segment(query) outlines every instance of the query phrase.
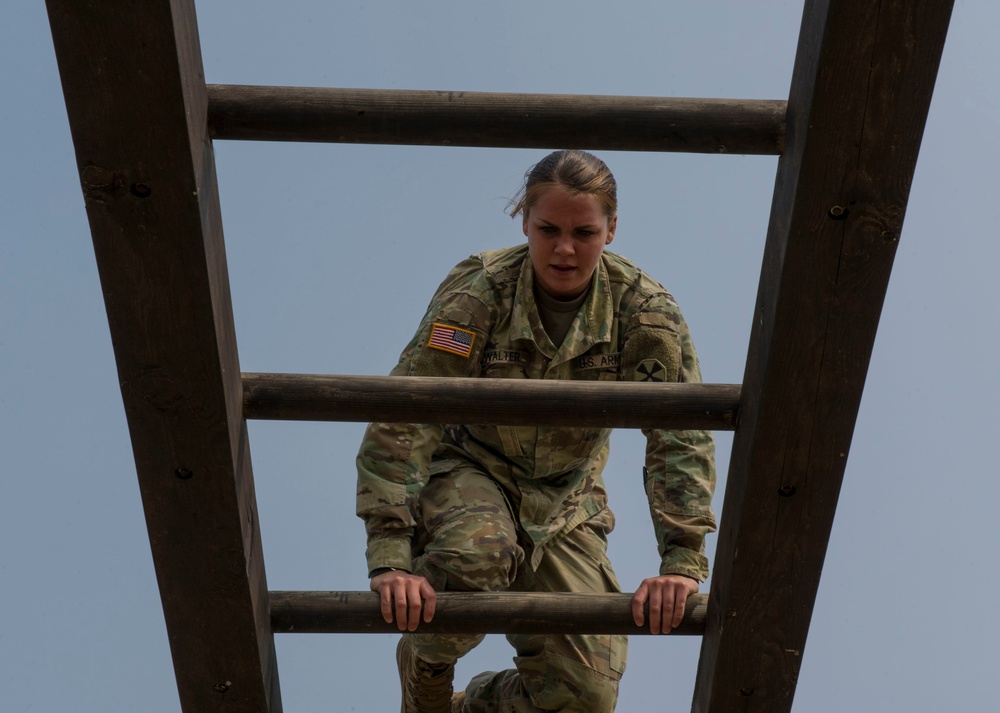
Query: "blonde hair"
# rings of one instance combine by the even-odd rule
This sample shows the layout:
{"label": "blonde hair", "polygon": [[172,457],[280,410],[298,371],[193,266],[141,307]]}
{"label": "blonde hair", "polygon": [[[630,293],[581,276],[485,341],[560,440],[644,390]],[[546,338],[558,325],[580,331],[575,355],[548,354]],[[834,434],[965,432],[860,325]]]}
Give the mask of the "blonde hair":
{"label": "blonde hair", "polygon": [[575,194],[588,194],[596,196],[603,206],[607,217],[611,219],[617,212],[617,188],[614,176],[603,161],[590,153],[579,150],[560,150],[549,154],[526,172],[524,182],[517,194],[507,205],[511,217],[527,213],[545,191],[558,185]]}

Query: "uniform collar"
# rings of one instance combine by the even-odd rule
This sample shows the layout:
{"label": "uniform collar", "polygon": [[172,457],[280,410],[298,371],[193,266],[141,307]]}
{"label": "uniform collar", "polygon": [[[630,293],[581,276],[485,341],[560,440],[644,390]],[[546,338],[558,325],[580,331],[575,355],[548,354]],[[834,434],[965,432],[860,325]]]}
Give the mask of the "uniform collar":
{"label": "uniform collar", "polygon": [[611,318],[613,314],[613,303],[608,275],[603,254],[597,266],[588,296],[581,307],[560,348],[556,349],[546,333],[542,325],[534,294],[534,273],[530,255],[525,251],[513,303],[509,335],[511,340],[523,339],[533,342],[539,350],[555,364],[565,362],[585,353],[596,344],[611,341]]}

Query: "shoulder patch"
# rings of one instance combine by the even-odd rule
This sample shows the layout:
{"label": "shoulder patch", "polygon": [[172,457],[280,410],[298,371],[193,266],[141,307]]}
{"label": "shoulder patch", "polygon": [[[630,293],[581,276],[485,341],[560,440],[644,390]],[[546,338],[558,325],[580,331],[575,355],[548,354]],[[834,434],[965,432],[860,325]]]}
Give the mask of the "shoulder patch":
{"label": "shoulder patch", "polygon": [[455,354],[467,358],[471,355],[476,334],[471,331],[434,322],[427,344],[428,347]]}
{"label": "shoulder patch", "polygon": [[641,381],[662,382],[666,381],[666,370],[662,363],[655,359],[644,359],[636,366],[634,374],[634,380]]}

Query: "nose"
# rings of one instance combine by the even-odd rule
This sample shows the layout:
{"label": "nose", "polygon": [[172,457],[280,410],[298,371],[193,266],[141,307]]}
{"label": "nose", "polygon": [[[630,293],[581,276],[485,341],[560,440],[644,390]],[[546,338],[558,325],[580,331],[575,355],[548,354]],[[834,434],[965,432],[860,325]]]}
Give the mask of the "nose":
{"label": "nose", "polygon": [[573,246],[572,237],[564,234],[562,234],[555,240],[554,252],[558,255],[565,256],[572,255],[574,251]]}

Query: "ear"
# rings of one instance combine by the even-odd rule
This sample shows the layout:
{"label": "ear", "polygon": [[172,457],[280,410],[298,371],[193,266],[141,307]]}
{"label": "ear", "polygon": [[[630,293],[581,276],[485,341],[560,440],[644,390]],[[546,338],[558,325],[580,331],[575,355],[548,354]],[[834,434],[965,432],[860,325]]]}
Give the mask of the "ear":
{"label": "ear", "polygon": [[525,237],[528,237],[528,211],[526,208],[522,213],[522,231]]}
{"label": "ear", "polygon": [[613,242],[616,229],[617,221],[617,213],[609,219],[608,234],[605,244],[607,245]]}

